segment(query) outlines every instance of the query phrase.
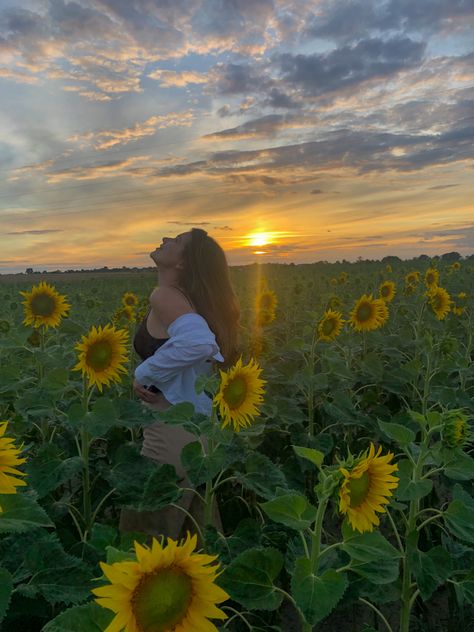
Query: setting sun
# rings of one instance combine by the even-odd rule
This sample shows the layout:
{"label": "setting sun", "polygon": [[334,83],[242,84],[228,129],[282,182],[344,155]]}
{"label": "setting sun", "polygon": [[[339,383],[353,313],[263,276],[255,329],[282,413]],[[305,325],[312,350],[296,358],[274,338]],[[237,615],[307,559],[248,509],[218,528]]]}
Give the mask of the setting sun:
{"label": "setting sun", "polygon": [[254,246],[261,247],[270,244],[272,241],[271,234],[267,232],[261,232],[259,233],[253,233],[247,237],[249,241],[248,244],[249,246],[256,247]]}

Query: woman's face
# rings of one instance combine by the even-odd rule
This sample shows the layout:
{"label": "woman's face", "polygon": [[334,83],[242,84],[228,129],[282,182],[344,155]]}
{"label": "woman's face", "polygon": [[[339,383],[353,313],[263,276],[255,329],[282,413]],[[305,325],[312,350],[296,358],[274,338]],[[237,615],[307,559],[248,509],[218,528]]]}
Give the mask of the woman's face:
{"label": "woman's face", "polygon": [[158,265],[170,267],[174,267],[181,263],[182,263],[184,249],[191,239],[191,231],[182,233],[173,238],[164,237],[161,245],[154,250],[150,255],[153,261]]}

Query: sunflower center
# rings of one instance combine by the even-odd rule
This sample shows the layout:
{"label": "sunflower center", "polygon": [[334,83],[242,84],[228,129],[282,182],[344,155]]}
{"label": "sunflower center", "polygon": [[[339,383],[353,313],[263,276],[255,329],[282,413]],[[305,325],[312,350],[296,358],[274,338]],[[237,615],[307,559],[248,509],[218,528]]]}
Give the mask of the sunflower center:
{"label": "sunflower center", "polygon": [[372,307],[370,303],[366,302],[364,302],[358,307],[357,314],[357,320],[360,322],[364,322],[370,320],[372,316]]}
{"label": "sunflower center", "polygon": [[427,283],[431,285],[432,284],[434,284],[435,279],[433,274],[429,274],[428,276],[427,274]]}
{"label": "sunflower center", "polygon": [[336,322],[334,318],[329,318],[324,321],[322,327],[322,333],[327,336],[328,336],[333,333],[336,327]]}
{"label": "sunflower center", "polygon": [[260,299],[260,309],[264,310],[268,310],[271,308],[272,302],[271,296],[266,295],[262,295]]}
{"label": "sunflower center", "polygon": [[132,605],[139,632],[164,632],[171,630],[183,620],[187,614],[192,597],[192,582],[189,576],[177,568],[164,568],[155,573],[146,575],[135,591],[132,600]]}
{"label": "sunflower center", "polygon": [[442,296],[438,294],[433,297],[433,307],[438,310],[442,308],[443,306],[443,300]]}
{"label": "sunflower center", "polygon": [[384,298],[385,297],[389,296],[390,292],[390,288],[387,286],[383,286],[381,289],[381,294]]}
{"label": "sunflower center", "polygon": [[89,348],[86,355],[86,365],[97,371],[101,371],[106,369],[110,366],[113,352],[110,343],[107,341],[98,341]]}
{"label": "sunflower center", "polygon": [[45,317],[51,316],[54,312],[56,304],[54,297],[43,293],[39,293],[32,297],[30,302],[31,310],[34,316],[38,316]]}
{"label": "sunflower center", "polygon": [[351,478],[349,484],[350,500],[350,504],[351,508],[357,507],[365,500],[370,484],[370,479],[368,471],[364,471],[360,478]]}
{"label": "sunflower center", "polygon": [[230,409],[236,409],[240,407],[245,400],[247,393],[247,384],[245,379],[241,376],[236,376],[225,388],[223,393],[223,397]]}
{"label": "sunflower center", "polygon": [[466,422],[462,420],[456,420],[454,426],[454,438],[457,445],[464,443],[464,441],[468,435],[468,427]]}

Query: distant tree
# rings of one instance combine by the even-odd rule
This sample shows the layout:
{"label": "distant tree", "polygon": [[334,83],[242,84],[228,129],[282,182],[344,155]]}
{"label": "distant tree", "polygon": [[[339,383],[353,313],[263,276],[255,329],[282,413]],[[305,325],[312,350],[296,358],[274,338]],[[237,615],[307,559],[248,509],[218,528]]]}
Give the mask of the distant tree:
{"label": "distant tree", "polygon": [[33,274],[34,270],[33,272],[33,268],[29,267],[31,268],[27,268],[26,270],[26,274]]}
{"label": "distant tree", "polygon": [[445,253],[441,255],[441,259],[444,261],[457,261],[461,259],[461,255],[457,252],[454,251],[452,252]]}

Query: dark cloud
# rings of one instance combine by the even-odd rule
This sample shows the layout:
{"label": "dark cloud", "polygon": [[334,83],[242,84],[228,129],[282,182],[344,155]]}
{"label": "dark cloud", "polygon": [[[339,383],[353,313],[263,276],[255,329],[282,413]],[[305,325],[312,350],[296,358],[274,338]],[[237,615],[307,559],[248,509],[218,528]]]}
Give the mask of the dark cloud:
{"label": "dark cloud", "polygon": [[15,231],[5,233],[8,235],[23,235],[30,234],[37,235],[53,233],[64,232],[62,229],[40,229],[36,230],[29,230]]}
{"label": "dark cloud", "polygon": [[322,190],[318,188],[319,189],[314,189],[310,192],[312,195],[316,195],[323,194],[323,190]]}
{"label": "dark cloud", "polygon": [[420,63],[426,44],[404,37],[399,37],[388,40],[377,38],[363,40],[352,46],[344,46],[326,54],[298,55],[287,53],[280,55],[277,59],[283,77],[287,84],[298,87],[306,95],[316,96],[326,94],[331,91],[337,91],[373,79],[381,79],[389,76],[401,70]]}
{"label": "dark cloud", "polygon": [[228,95],[251,94],[258,92],[262,89],[272,87],[274,82],[267,77],[262,75],[261,69],[258,64],[254,64],[218,63],[214,69],[214,87],[217,93],[221,95]]}
{"label": "dark cloud", "polygon": [[447,30],[469,25],[469,18],[474,15],[474,4],[469,0],[393,0],[378,2],[368,2],[364,0],[325,0],[318,5],[318,13],[309,20],[304,35],[311,37],[321,37],[331,39],[347,41],[366,37],[369,33],[385,31],[422,32],[435,32],[441,29]]}
{"label": "dark cloud", "polygon": [[241,184],[246,183],[244,184],[252,183],[250,184],[258,183],[262,184],[266,186],[273,186],[279,184],[286,184],[286,180],[281,178],[277,178],[272,176],[262,175],[238,174],[233,174],[228,176],[227,175],[227,180],[233,183]]}
{"label": "dark cloud", "polygon": [[429,187],[428,186],[428,190],[442,190],[458,186],[458,184],[456,184],[452,183],[454,184],[437,185]]}
{"label": "dark cloud", "polygon": [[255,137],[264,137],[273,136],[281,129],[288,126],[297,125],[298,119],[293,117],[275,114],[271,114],[244,123],[236,127],[223,130],[204,136],[204,138],[218,138],[225,139]]}
{"label": "dark cloud", "polygon": [[206,221],[202,222],[188,221],[173,220],[169,220],[165,223],[172,224],[187,226],[191,225],[192,226],[203,226],[208,225],[211,223]]}

